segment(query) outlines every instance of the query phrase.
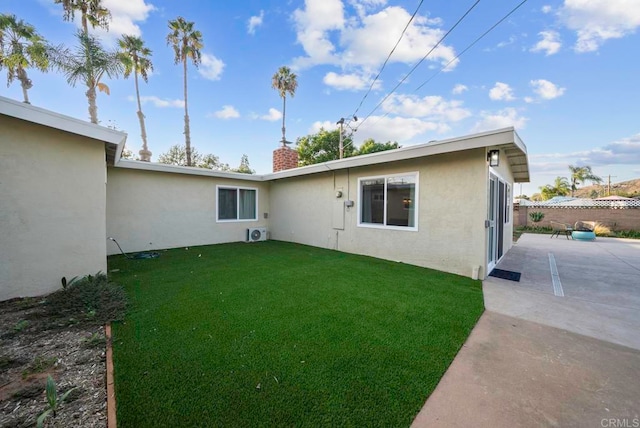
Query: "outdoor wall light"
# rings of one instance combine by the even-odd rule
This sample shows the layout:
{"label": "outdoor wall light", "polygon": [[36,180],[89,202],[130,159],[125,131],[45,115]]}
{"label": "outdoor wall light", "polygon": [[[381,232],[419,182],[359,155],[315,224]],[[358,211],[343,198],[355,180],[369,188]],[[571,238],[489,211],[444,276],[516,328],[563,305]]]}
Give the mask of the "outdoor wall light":
{"label": "outdoor wall light", "polygon": [[499,150],[490,150],[488,153],[487,157],[487,161],[488,161],[490,166],[493,167],[497,167],[499,164]]}

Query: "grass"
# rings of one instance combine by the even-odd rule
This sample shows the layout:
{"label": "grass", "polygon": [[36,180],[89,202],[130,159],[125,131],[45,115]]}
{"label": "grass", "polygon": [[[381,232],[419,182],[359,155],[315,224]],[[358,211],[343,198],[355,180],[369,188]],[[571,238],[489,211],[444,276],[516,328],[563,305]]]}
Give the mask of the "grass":
{"label": "grass", "polygon": [[237,243],[166,251],[158,259],[128,260],[118,255],[109,259],[110,279],[125,286],[131,304],[124,322],[114,324],[114,357],[118,420],[119,427],[220,426],[408,426],[443,375],[484,309],[480,281],[409,265],[289,243],[271,241],[254,244]]}

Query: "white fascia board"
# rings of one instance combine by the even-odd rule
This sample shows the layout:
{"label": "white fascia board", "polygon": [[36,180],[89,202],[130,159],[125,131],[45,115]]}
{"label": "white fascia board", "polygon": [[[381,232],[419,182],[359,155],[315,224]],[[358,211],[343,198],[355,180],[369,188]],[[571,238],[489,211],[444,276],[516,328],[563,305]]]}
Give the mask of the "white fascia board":
{"label": "white fascia board", "polygon": [[265,181],[262,175],[218,171],[204,168],[182,166],[149,162],[121,159],[114,167],[121,168],[159,172],[213,177],[258,182]]}
{"label": "white fascia board", "polygon": [[460,151],[486,147],[514,144],[515,132],[513,127],[512,127],[450,139],[409,146],[397,149],[370,154],[346,158],[308,166],[285,170],[263,176],[265,180],[273,180],[342,169],[379,164]]}
{"label": "white fascia board", "polygon": [[[0,114],[71,133],[74,134],[87,137],[98,141],[123,146],[127,136],[126,133],[67,116],[25,103],[9,99],[4,97],[0,97]],[[123,147],[118,147],[117,155],[118,157]]]}

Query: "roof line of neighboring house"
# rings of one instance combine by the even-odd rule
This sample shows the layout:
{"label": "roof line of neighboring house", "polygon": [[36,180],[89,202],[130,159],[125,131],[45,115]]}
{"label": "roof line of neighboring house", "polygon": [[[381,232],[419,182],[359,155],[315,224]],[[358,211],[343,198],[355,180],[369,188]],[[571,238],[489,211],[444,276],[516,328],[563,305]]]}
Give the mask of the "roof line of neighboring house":
{"label": "roof line of neighboring house", "polygon": [[192,175],[208,176],[249,181],[268,181],[350,168],[379,164],[480,148],[498,148],[504,151],[506,159],[511,165],[515,182],[528,182],[530,177],[526,147],[513,127],[510,127],[448,139],[409,146],[397,149],[342,159],[260,175],[255,175],[211,170],[200,168],[127,160],[120,158],[127,137],[126,133],[87,122],[0,96],[0,113],[5,115],[90,138],[105,143],[108,165],[123,168]]}

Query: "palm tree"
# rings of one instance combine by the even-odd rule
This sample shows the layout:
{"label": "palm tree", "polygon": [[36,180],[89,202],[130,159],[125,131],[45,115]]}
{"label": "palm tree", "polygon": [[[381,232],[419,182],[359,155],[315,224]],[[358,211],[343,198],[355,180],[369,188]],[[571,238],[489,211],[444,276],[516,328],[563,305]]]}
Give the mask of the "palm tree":
{"label": "palm tree", "polygon": [[79,43],[74,52],[67,50],[60,51],[56,53],[54,61],[57,66],[63,73],[71,86],[75,86],[78,81],[84,83],[87,88],[86,94],[89,106],[89,115],[92,123],[97,124],[98,120],[96,98],[97,98],[96,89],[109,94],[109,87],[100,81],[105,74],[112,79],[118,77],[122,71],[123,65],[119,60],[117,52],[106,51],[95,37],[78,31],[77,36]]}
{"label": "palm tree", "polygon": [[293,98],[297,87],[297,77],[287,66],[281,66],[278,70],[272,77],[272,88],[277,90],[283,99],[282,129],[282,145],[285,146],[287,142],[285,136],[285,124],[286,102],[286,94],[289,93]]}
{"label": "palm tree", "polygon": [[543,200],[550,199],[555,196],[567,196],[570,192],[570,186],[569,182],[567,178],[558,176],[555,180],[553,185],[547,185],[540,187],[541,193]]}
{"label": "palm tree", "polygon": [[45,72],[49,69],[48,48],[47,43],[36,31],[34,27],[19,19],[14,15],[0,14],[0,68],[7,68],[7,87],[16,79],[20,81],[22,87],[24,102],[29,104],[28,90],[33,86],[31,79],[28,77],[26,69],[33,68]]}
{"label": "palm tree", "polygon": [[150,49],[144,46],[144,41],[139,37],[124,35],[118,42],[121,52],[117,55],[124,67],[124,77],[128,78],[133,71],[138,110],[137,114],[140,124],[143,146],[139,153],[142,161],[150,161],[152,153],[148,150],[146,130],[144,121],[145,117],[142,111],[140,97],[138,81],[138,73],[146,83],[148,80],[148,72],[153,70],[153,64],[149,58],[153,52]]}
{"label": "palm tree", "polygon": [[592,170],[590,166],[583,166],[583,167],[568,165],[571,173],[571,196],[573,197],[578,185],[583,184],[586,180],[596,183],[602,182],[602,178],[593,174]]}
{"label": "palm tree", "polygon": [[189,122],[188,107],[187,84],[187,61],[189,58],[197,69],[201,61],[201,53],[200,51],[203,47],[202,35],[200,31],[194,30],[194,22],[187,22],[183,17],[179,17],[175,20],[171,20],[168,24],[170,31],[167,37],[167,45],[171,45],[174,50],[174,60],[175,64],[182,62],[183,66],[184,86],[184,106],[185,110],[184,121],[184,129],[187,166],[192,166],[191,151],[191,146]]}
{"label": "palm tree", "polygon": [[55,0],[55,4],[62,4],[64,11],[63,19],[67,21],[71,21],[74,19],[76,11],[79,11],[81,15],[81,21],[83,33],[88,36],[88,24],[91,24],[92,28],[98,27],[108,30],[109,24],[111,17],[109,10],[102,6],[102,0]]}

